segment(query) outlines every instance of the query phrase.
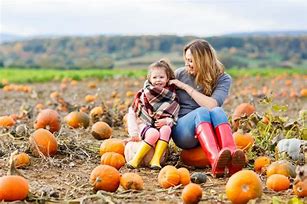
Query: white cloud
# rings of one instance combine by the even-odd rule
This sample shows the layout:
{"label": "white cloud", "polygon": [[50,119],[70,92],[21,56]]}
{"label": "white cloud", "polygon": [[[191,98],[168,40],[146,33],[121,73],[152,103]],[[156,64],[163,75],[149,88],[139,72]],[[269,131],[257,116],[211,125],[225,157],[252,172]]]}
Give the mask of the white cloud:
{"label": "white cloud", "polygon": [[1,0],[1,13],[0,26],[1,32],[9,32],[17,34],[34,34],[38,35],[47,34],[85,35],[98,34],[165,34],[194,35],[203,36],[246,31],[275,30],[297,30],[302,29],[307,30],[307,1],[303,0],[259,0],[255,1],[249,0],[149,0],[49,0]]}

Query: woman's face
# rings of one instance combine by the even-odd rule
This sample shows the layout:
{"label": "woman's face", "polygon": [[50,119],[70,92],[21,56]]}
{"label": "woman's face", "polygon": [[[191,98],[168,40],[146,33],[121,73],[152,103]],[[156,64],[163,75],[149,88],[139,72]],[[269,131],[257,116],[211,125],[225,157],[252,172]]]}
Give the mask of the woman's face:
{"label": "woman's face", "polygon": [[163,88],[167,85],[168,81],[168,78],[166,73],[164,69],[160,68],[152,68],[151,71],[150,75],[150,79],[149,80],[151,84],[155,87]]}
{"label": "woman's face", "polygon": [[188,49],[187,51],[186,49],[185,58],[185,63],[186,69],[189,74],[194,75],[196,74],[196,71],[193,65],[193,57],[190,49]]}

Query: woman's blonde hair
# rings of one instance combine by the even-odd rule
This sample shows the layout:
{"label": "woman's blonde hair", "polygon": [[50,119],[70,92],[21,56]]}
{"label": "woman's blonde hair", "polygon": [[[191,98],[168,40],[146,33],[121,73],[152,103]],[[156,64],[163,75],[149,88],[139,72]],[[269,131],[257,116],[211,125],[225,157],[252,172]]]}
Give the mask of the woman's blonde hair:
{"label": "woman's blonde hair", "polygon": [[218,60],[216,53],[214,49],[207,41],[199,39],[197,39],[187,44],[184,48],[184,58],[185,60],[185,55],[187,50],[189,49],[191,51],[193,63],[193,68],[195,69],[196,73],[195,79],[197,84],[202,85],[204,89],[204,94],[208,96],[211,96],[216,84],[219,77],[221,75],[224,73],[224,67],[222,63]]}
{"label": "woman's blonde hair", "polygon": [[168,80],[175,79],[175,75],[173,70],[172,69],[170,64],[167,59],[160,59],[160,60],[155,62],[150,65],[149,65],[148,69],[147,80],[151,79],[150,78],[151,72],[153,67],[154,68],[162,68],[166,73]]}

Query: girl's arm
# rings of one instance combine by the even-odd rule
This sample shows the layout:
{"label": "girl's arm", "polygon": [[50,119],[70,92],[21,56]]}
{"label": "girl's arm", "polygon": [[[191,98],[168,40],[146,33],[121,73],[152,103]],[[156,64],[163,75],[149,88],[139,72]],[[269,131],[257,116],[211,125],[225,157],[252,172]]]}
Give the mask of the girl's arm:
{"label": "girl's arm", "polygon": [[128,133],[130,137],[138,137],[139,135],[139,129],[137,121],[137,118],[135,113],[133,109],[131,108],[133,107],[130,107],[128,108],[127,119]]}

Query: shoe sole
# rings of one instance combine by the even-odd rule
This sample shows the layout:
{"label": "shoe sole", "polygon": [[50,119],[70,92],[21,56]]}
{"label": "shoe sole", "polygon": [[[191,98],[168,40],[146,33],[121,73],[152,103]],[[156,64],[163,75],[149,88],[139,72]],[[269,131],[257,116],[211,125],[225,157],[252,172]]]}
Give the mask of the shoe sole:
{"label": "shoe sole", "polygon": [[230,150],[226,149],[227,150],[222,150],[224,151],[219,153],[219,157],[217,162],[215,172],[216,170],[215,176],[218,177],[222,177],[225,173],[225,169],[227,165],[228,167],[228,165],[231,160],[231,154]]}
{"label": "shoe sole", "polygon": [[233,153],[232,158],[232,165],[236,167],[244,167],[245,163],[245,155],[243,151],[238,149]]}

